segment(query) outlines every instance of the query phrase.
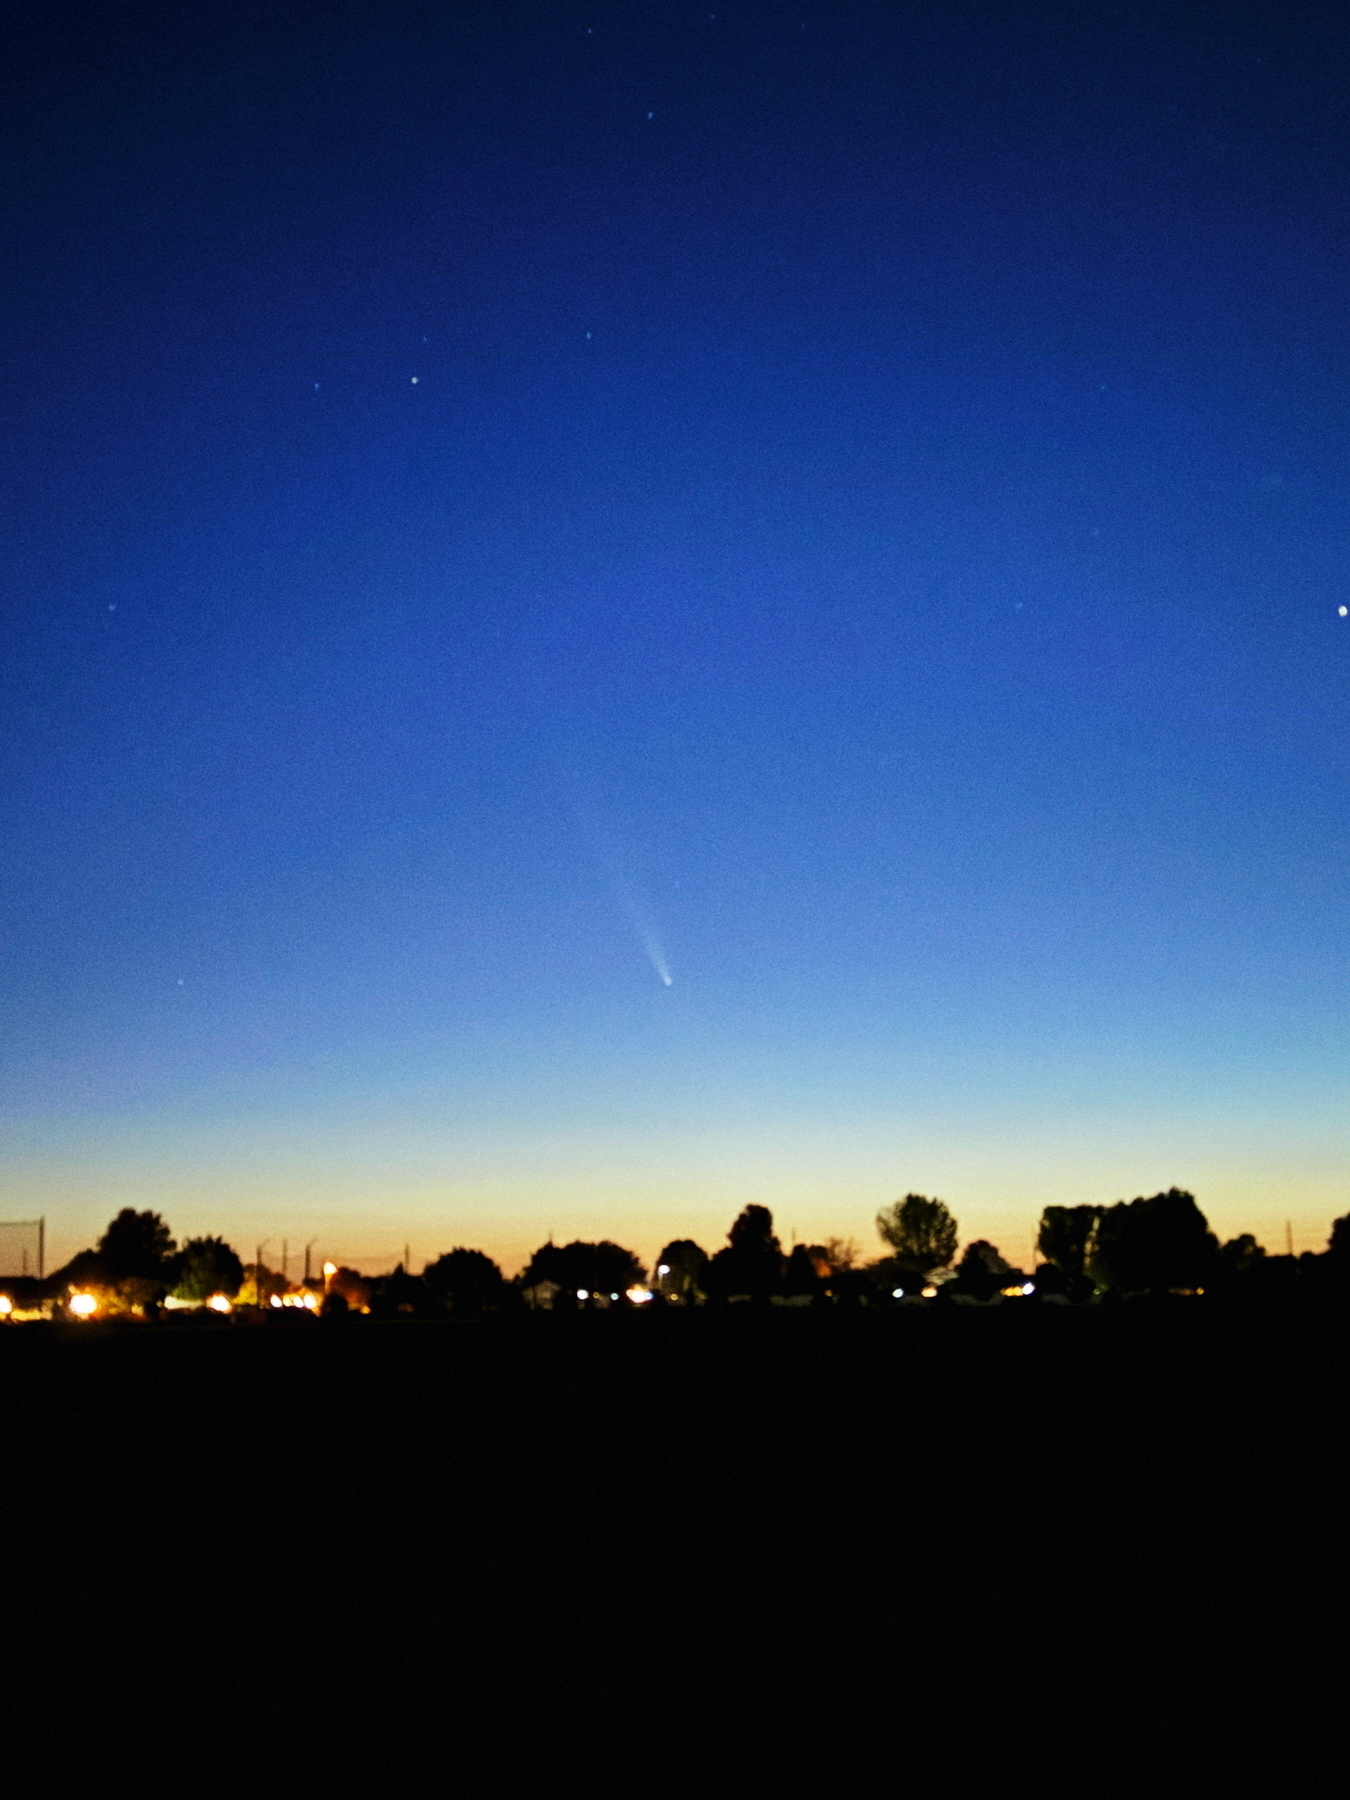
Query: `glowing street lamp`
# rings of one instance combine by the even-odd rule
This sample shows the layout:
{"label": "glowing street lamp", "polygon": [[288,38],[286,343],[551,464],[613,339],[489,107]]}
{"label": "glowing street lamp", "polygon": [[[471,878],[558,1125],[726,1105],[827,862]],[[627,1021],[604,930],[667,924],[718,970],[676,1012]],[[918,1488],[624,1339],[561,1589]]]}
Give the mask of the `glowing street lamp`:
{"label": "glowing street lamp", "polygon": [[91,1293],[79,1292],[71,1295],[69,1302],[69,1310],[76,1317],[82,1319],[88,1319],[96,1313],[98,1304],[96,1297]]}

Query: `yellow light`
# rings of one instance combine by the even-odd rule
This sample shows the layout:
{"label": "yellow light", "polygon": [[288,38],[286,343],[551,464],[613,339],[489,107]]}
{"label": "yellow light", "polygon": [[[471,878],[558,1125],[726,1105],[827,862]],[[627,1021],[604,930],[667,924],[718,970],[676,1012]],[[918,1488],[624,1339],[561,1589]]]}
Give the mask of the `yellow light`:
{"label": "yellow light", "polygon": [[337,1272],[337,1265],[331,1262],[327,1261],[323,1264],[322,1273],[326,1279],[331,1279]]}
{"label": "yellow light", "polygon": [[7,1317],[12,1314],[13,1308],[13,1304],[11,1298],[7,1295],[0,1294],[0,1317]]}
{"label": "yellow light", "polygon": [[922,1297],[929,1298],[935,1297],[938,1291],[936,1286],[925,1286],[922,1290]]}
{"label": "yellow light", "polygon": [[637,1305],[645,1304],[651,1301],[653,1297],[652,1290],[639,1286],[634,1286],[626,1290],[626,1297],[630,1303]]}
{"label": "yellow light", "polygon": [[270,1305],[274,1308],[279,1308],[283,1305],[280,1297],[275,1294],[271,1296]]}
{"label": "yellow light", "polygon": [[312,1311],[317,1310],[318,1302],[316,1295],[312,1292],[307,1291],[303,1296],[301,1300],[301,1305],[305,1308]]}
{"label": "yellow light", "polygon": [[209,1309],[222,1314],[229,1314],[232,1310],[232,1303],[229,1297],[223,1294],[217,1294],[210,1297],[206,1303]]}
{"label": "yellow light", "polygon": [[93,1294],[81,1292],[72,1295],[69,1302],[69,1309],[77,1318],[89,1318],[97,1311],[97,1300]]}

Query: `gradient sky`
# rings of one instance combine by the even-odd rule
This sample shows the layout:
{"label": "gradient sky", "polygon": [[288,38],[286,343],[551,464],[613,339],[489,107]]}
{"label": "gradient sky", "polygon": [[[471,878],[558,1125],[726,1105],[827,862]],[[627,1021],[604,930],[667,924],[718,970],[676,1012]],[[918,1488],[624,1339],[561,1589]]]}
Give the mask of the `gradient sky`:
{"label": "gradient sky", "polygon": [[1350,1202],[1345,884],[1350,670],[1345,304],[1350,25],[1323,7],[650,4],[60,5],[13,7],[0,74],[7,127],[0,829],[4,840],[0,1216],[48,1215],[51,1255],[68,1256],[125,1203],[160,1208],[176,1231],[303,1242],[371,1265],[477,1243],[513,1266],[546,1234],[617,1237],[647,1257],[675,1234],[716,1246],[742,1204],[769,1203],[785,1238],[852,1234],[871,1250],[876,1207],[912,1188],[945,1197],[963,1226],[1024,1257],[1041,1206],[1190,1186],[1217,1228],[1315,1248]]}

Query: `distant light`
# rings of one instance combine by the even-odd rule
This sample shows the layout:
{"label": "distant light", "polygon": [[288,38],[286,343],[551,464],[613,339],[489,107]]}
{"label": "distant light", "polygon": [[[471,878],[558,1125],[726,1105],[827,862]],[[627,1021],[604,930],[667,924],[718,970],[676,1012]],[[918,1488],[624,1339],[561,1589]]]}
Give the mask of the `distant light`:
{"label": "distant light", "polygon": [[576,1290],[576,1298],[581,1301],[585,1301],[588,1297],[587,1290]]}
{"label": "distant light", "polygon": [[936,1296],[938,1290],[936,1286],[929,1285],[924,1287],[921,1291],[924,1298],[931,1298]]}
{"label": "distant light", "polygon": [[312,1292],[307,1291],[303,1296],[301,1301],[301,1305],[308,1310],[317,1310],[318,1303],[317,1296]]}
{"label": "distant light", "polygon": [[232,1300],[224,1294],[211,1295],[206,1304],[209,1309],[221,1314],[229,1314],[232,1310]]}
{"label": "distant light", "polygon": [[1346,617],[1350,609],[1345,605],[1338,606],[1338,614],[1342,617]]}
{"label": "distant light", "polygon": [[280,1308],[283,1303],[280,1297],[275,1294],[271,1296],[270,1305],[274,1308]]}
{"label": "distant light", "polygon": [[331,1262],[325,1262],[322,1268],[322,1272],[325,1278],[330,1278],[337,1273],[337,1266]]}
{"label": "distant light", "polygon": [[13,1303],[11,1299],[8,1295],[0,1295],[0,1317],[7,1317],[12,1314],[13,1308]]}
{"label": "distant light", "polygon": [[82,1292],[71,1295],[69,1303],[69,1309],[76,1317],[83,1318],[91,1317],[97,1310],[98,1302],[93,1294]]}
{"label": "distant light", "polygon": [[653,1298],[653,1292],[649,1289],[638,1285],[626,1290],[626,1297],[631,1304],[640,1305],[650,1302]]}
{"label": "distant light", "polygon": [[611,1301],[615,1302],[619,1299],[619,1295],[616,1293],[612,1293],[609,1297]]}
{"label": "distant light", "polygon": [[892,1289],[892,1298],[901,1299],[904,1297],[904,1290],[901,1288]]}
{"label": "distant light", "polygon": [[1028,1282],[1023,1284],[1021,1291],[1022,1295],[1029,1296],[1035,1292],[1035,1286],[1033,1282]]}
{"label": "distant light", "polygon": [[411,378],[411,385],[417,385],[419,378],[415,376]]}
{"label": "distant light", "polygon": [[658,1266],[657,1272],[659,1277],[660,1276],[664,1277],[670,1273],[669,1265],[662,1264]]}

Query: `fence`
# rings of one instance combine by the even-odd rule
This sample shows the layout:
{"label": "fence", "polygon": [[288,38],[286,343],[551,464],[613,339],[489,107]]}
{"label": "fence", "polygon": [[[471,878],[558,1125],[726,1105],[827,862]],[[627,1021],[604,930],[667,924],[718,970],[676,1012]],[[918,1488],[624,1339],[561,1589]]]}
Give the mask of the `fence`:
{"label": "fence", "polygon": [[0,1221],[0,1276],[34,1276],[41,1279],[45,1274],[45,1217],[34,1220],[5,1222]]}

